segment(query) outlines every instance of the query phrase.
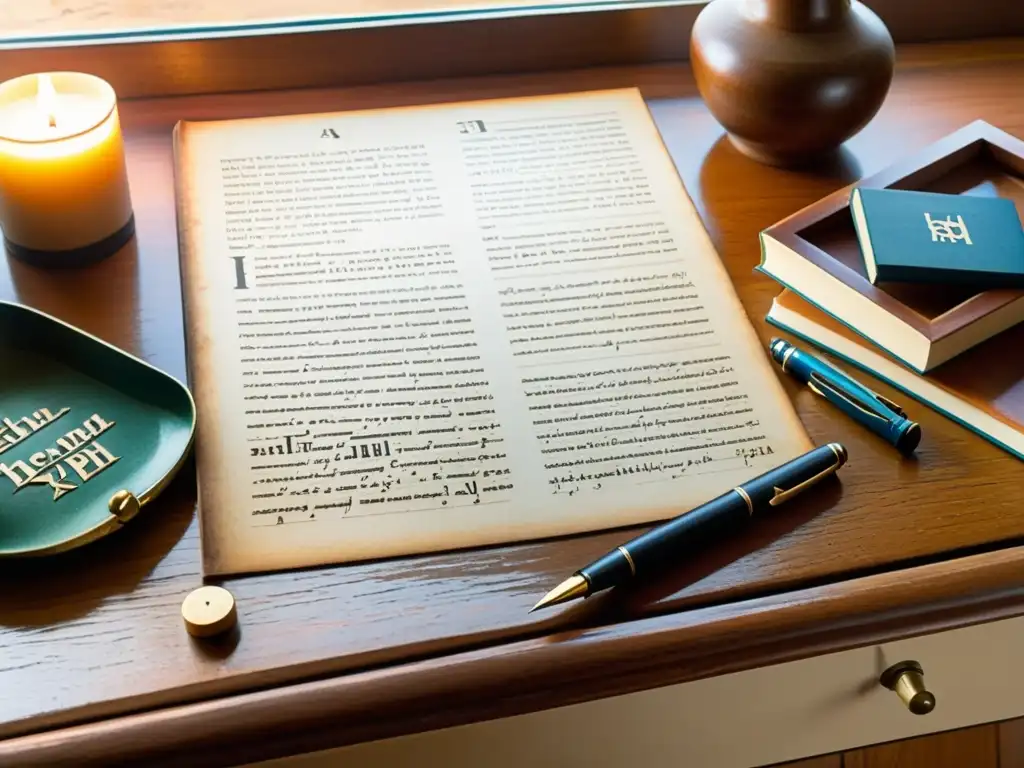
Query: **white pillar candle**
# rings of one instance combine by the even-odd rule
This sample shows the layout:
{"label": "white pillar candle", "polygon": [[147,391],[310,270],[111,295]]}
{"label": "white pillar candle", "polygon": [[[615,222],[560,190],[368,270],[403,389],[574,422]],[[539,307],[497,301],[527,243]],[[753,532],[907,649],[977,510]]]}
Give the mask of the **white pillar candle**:
{"label": "white pillar candle", "polygon": [[9,253],[23,260],[46,266],[73,266],[102,259],[122,247],[135,232],[115,93],[107,82],[89,74],[57,72],[23,76],[0,84],[0,223]]}

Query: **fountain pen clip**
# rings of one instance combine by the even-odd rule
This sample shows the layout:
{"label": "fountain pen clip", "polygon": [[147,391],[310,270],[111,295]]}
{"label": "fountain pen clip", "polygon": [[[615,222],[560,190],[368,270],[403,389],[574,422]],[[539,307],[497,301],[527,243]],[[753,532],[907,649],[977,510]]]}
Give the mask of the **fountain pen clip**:
{"label": "fountain pen clip", "polygon": [[812,477],[803,481],[789,489],[783,489],[777,486],[773,487],[774,495],[768,502],[770,506],[777,506],[782,504],[824,479],[836,473],[845,463],[847,454],[845,447],[837,443],[831,443],[827,446],[832,449],[836,457],[834,463]]}
{"label": "fountain pen clip", "polygon": [[[888,421],[886,416],[871,409],[871,405],[857,400],[849,393],[817,372],[813,372],[810,376],[807,384],[808,388],[820,396],[828,399],[822,389],[826,389],[834,396],[839,398],[870,417]],[[885,397],[861,385],[859,386],[871,395],[886,408],[901,417],[906,418],[906,414],[902,407]]]}

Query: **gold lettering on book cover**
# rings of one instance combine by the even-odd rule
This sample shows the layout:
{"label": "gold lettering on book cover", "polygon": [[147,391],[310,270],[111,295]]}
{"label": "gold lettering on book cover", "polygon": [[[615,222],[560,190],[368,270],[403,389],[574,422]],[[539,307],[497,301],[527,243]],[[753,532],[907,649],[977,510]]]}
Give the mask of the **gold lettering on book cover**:
{"label": "gold lettering on book cover", "polygon": [[949,243],[962,242],[968,245],[973,245],[969,232],[962,216],[958,214],[955,220],[950,215],[943,219],[932,219],[931,214],[925,211],[924,216],[932,237],[932,242],[945,242]]}

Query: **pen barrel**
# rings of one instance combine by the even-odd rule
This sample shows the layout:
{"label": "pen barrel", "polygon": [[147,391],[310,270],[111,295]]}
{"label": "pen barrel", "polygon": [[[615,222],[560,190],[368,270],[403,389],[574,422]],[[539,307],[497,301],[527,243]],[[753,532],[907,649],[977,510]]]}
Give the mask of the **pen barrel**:
{"label": "pen barrel", "polygon": [[[580,572],[590,583],[592,592],[626,583],[635,578],[647,578],[679,563],[681,559],[737,532],[747,525],[751,517],[745,501],[734,489],[633,539]],[[624,553],[632,560],[632,569]]]}
{"label": "pen barrel", "polygon": [[848,457],[845,447],[838,443],[831,443],[816,448],[739,486],[751,501],[751,517],[768,512],[798,495],[815,483],[833,474],[846,463]]}
{"label": "pen barrel", "polygon": [[890,409],[879,406],[866,410],[826,389],[821,389],[822,396],[849,416],[904,453],[912,453],[920,441],[920,427],[914,422]]}
{"label": "pen barrel", "polygon": [[793,345],[782,339],[772,339],[769,349],[772,359],[780,365],[783,371],[804,384],[808,384],[812,366],[807,358]]}
{"label": "pen barrel", "polygon": [[752,518],[772,510],[817,481],[834,473],[847,460],[844,447],[835,443],[816,448],[738,487],[631,540],[580,571],[589,583],[592,592],[626,583],[633,578],[643,578],[679,563],[680,559],[726,538],[747,526]]}
{"label": "pen barrel", "polygon": [[783,370],[827,400],[850,417],[905,453],[912,453],[920,441],[920,427],[908,418],[893,404],[884,400],[876,393],[823,360],[803,352],[784,340],[774,339],[770,347],[770,352],[773,359],[780,364]]}

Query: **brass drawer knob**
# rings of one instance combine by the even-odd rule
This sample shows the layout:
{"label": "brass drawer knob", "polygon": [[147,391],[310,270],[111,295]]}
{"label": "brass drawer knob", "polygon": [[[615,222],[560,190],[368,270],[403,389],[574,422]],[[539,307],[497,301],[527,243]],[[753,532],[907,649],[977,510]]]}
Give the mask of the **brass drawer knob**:
{"label": "brass drawer knob", "polygon": [[928,714],[934,710],[936,703],[936,697],[926,689],[921,665],[915,661],[903,661],[893,665],[884,671],[880,677],[880,684],[896,693],[911,712],[918,715]]}

